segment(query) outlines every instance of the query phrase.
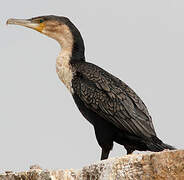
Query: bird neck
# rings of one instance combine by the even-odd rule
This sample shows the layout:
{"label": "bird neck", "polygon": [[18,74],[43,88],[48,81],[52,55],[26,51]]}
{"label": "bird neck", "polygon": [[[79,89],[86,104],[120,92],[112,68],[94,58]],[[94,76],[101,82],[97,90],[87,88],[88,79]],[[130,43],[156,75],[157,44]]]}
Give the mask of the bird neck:
{"label": "bird neck", "polygon": [[80,62],[84,62],[85,60],[85,48],[83,39],[79,31],[76,27],[72,22],[70,22],[66,25],[69,27],[70,32],[72,36],[72,40],[73,42],[72,47],[72,51],[71,55],[70,60],[71,63]]}
{"label": "bird neck", "polygon": [[74,41],[73,45],[72,50],[70,61],[72,63],[85,61],[85,54],[84,54],[85,52],[84,43],[82,39],[82,37],[76,37],[78,36],[74,37]]}
{"label": "bird neck", "polygon": [[56,71],[61,81],[62,81],[72,94],[73,94],[73,90],[72,85],[73,74],[75,70],[73,69],[72,65],[79,62],[85,62],[84,49],[84,44],[81,36],[75,36],[75,33],[67,42],[66,38],[64,41],[63,39],[59,41],[61,46],[61,51],[56,61]]}
{"label": "bird neck", "polygon": [[72,63],[70,64],[77,62],[84,62],[85,60],[85,56],[84,54],[85,50],[84,43],[82,37],[76,36],[77,35],[72,35],[72,38],[64,39],[62,38],[57,41],[60,43],[61,49],[60,56],[59,54],[60,57],[63,56],[65,57],[68,56],[68,63]]}
{"label": "bird neck", "polygon": [[[85,51],[84,42],[82,37],[78,29],[70,22],[71,23],[69,23],[65,25],[61,25],[63,26],[58,27],[60,33],[59,33],[55,35],[51,34],[50,36],[57,40],[59,43],[62,49],[61,54],[64,54],[64,56],[68,55],[69,59],[68,57],[69,62],[67,62],[72,64],[72,63],[85,61]],[[59,34],[61,35],[58,35]]]}
{"label": "bird neck", "polygon": [[56,71],[61,81],[62,81],[72,94],[73,94],[72,81],[73,77],[73,73],[72,68],[70,63],[71,51],[64,49],[60,52],[60,53],[56,61]]}

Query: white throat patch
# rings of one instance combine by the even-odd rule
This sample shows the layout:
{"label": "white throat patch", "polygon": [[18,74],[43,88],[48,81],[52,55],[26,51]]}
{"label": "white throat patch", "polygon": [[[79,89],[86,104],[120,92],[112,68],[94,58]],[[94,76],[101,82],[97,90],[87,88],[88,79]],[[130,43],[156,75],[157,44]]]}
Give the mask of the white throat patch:
{"label": "white throat patch", "polygon": [[71,51],[62,50],[58,57],[56,61],[56,71],[60,79],[65,85],[72,94],[73,94],[72,82],[73,74],[71,65],[69,63],[71,55]]}

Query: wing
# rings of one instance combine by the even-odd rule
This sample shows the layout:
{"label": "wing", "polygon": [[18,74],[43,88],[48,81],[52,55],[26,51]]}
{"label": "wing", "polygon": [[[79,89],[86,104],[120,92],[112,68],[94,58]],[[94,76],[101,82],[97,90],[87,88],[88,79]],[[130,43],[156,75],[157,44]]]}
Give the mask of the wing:
{"label": "wing", "polygon": [[113,124],[117,127],[121,129],[129,132],[137,136],[146,137],[155,136],[156,134],[152,122],[151,118],[146,107],[140,98],[136,95],[134,91],[130,88],[123,82],[114,76],[104,70],[93,64],[89,63],[83,63],[77,65],[75,75],[72,81],[72,85],[75,93],[76,93],[89,109],[95,112],[105,119]]}

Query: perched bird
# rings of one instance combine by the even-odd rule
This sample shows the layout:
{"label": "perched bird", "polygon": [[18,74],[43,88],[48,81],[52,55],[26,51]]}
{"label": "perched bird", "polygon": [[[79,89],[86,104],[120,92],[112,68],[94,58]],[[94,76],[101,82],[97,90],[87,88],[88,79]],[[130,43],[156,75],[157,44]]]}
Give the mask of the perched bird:
{"label": "perched bird", "polygon": [[61,45],[61,51],[56,61],[56,71],[61,81],[63,82],[70,92],[77,106],[82,114],[94,127],[95,133],[98,143],[102,149],[101,160],[108,158],[109,153],[113,146],[113,142],[119,143],[125,147],[128,155],[135,150],[144,151],[148,150],[157,152],[166,149],[174,150],[175,148],[162,142],[156,135],[155,129],[154,129],[151,117],[144,103],[130,87],[119,79],[101,68],[85,60],[85,49],[82,37],[79,31],[71,21],[67,17],[63,17],[50,15],[51,16],[42,16],[29,19],[9,19],[6,24],[14,24],[24,26],[33,29],[54,39]]}

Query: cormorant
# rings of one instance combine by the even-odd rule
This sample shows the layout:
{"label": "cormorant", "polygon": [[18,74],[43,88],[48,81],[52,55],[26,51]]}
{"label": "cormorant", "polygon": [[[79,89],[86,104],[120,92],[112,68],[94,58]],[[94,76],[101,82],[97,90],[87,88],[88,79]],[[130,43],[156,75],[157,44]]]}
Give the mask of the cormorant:
{"label": "cormorant", "polygon": [[153,126],[152,119],[144,103],[130,87],[119,79],[96,65],[85,61],[85,49],[82,37],[79,31],[71,21],[66,17],[50,15],[48,16],[42,16],[29,19],[9,19],[6,24],[14,24],[24,26],[38,31],[58,41],[62,49],[56,61],[56,70],[59,77],[71,93],[76,104],[82,114],[94,127],[96,137],[99,144],[102,149],[101,160],[108,158],[109,153],[113,146],[113,142],[116,142],[124,146],[128,154],[132,153],[135,150],[144,151],[148,150],[157,152],[166,149],[175,149],[175,148],[162,142],[157,136]]}

